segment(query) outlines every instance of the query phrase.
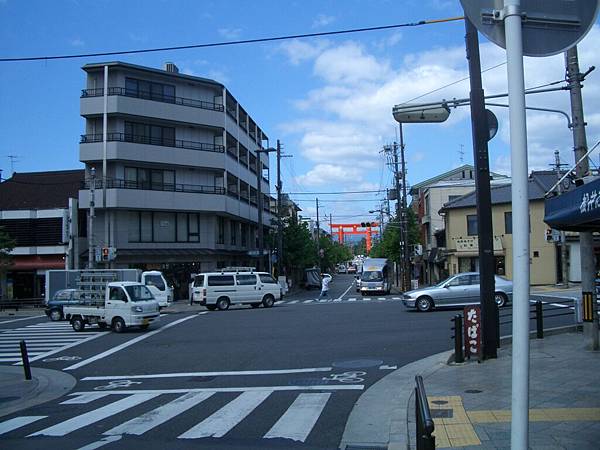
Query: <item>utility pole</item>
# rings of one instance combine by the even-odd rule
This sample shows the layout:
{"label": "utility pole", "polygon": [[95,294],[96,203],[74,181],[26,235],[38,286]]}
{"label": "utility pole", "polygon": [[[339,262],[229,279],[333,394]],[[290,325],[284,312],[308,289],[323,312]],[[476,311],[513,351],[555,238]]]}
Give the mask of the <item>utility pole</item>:
{"label": "utility pole", "polygon": [[320,241],[320,236],[319,209],[319,202],[317,197],[316,200],[316,231],[317,253],[317,260],[319,268],[321,268]]}
{"label": "utility pole", "polygon": [[482,314],[483,343],[482,354],[483,359],[497,358],[497,350],[499,339],[497,330],[498,316],[498,309],[494,301],[495,279],[493,244],[492,211],[488,150],[489,133],[481,75],[478,34],[476,29],[469,19],[465,17],[465,25],[466,33],[465,40],[470,79],[470,99],[472,134],[477,204],[477,220],[478,248],[480,283],[480,302]]}
{"label": "utility pole", "polygon": [[[400,180],[398,154],[398,144],[395,142],[390,146],[385,147],[385,151],[393,151],[393,167],[395,184],[397,205],[396,215],[399,225],[399,231],[400,259],[399,263],[401,275],[399,287],[402,287],[405,279],[404,274],[403,240],[405,239],[404,230],[402,223],[401,189]],[[402,139],[402,126],[400,123],[401,137]]]}
{"label": "utility pole", "polygon": [[262,177],[263,173],[263,167],[260,154],[265,153],[267,154],[277,150],[272,148],[260,149],[260,148],[256,150],[257,193],[258,223],[258,246],[259,256],[257,260],[257,270],[262,270],[264,259],[264,236],[263,213]]}
{"label": "utility pole", "polygon": [[[110,228],[109,211],[107,207],[107,147],[108,107],[108,66],[104,65],[104,74],[103,109],[103,160],[102,183],[102,204],[104,219],[104,244],[107,248],[111,246],[110,237]],[[110,267],[111,263],[107,261],[106,268]]]}
{"label": "utility pole", "polygon": [[89,180],[90,186],[89,214],[88,221],[88,269],[93,269],[94,267],[95,249],[94,244],[93,225],[95,214],[95,192],[96,172],[94,166],[90,170],[90,176]]}
{"label": "utility pole", "polygon": [[[569,286],[568,274],[567,259],[566,232],[563,229],[560,232],[560,242],[561,262],[562,284],[564,288],[568,288]],[[558,181],[562,177],[561,170],[561,165],[560,161],[559,150],[555,150],[555,170]],[[562,194],[562,183],[558,183],[558,189],[559,195]]]}
{"label": "utility pole", "polygon": [[282,275],[283,240],[283,222],[282,194],[281,169],[280,159],[281,161],[281,148],[280,141],[278,138],[276,149],[277,185],[277,209],[278,231],[277,256],[277,277],[283,276]]}
{"label": "utility pole", "polygon": [[[583,160],[576,166],[576,176],[580,179],[589,175],[589,158],[583,158],[587,151],[587,143],[581,90],[583,77],[579,69],[577,46],[573,46],[566,53],[567,81],[569,85],[570,93],[575,161]],[[579,236],[580,246],[581,276],[581,287],[583,300],[592,302],[593,322],[584,322],[584,333],[586,346],[595,351],[599,350],[598,319],[598,308],[596,300],[595,283],[595,267],[594,244],[592,232],[580,232]]]}
{"label": "utility pole", "polygon": [[408,248],[408,219],[407,214],[406,181],[405,147],[403,139],[403,134],[402,123],[399,123],[400,137],[401,164],[402,174],[402,196],[401,223],[403,242],[401,249],[402,250],[403,272],[403,291],[407,291],[410,290],[410,270],[409,272],[410,262]]}

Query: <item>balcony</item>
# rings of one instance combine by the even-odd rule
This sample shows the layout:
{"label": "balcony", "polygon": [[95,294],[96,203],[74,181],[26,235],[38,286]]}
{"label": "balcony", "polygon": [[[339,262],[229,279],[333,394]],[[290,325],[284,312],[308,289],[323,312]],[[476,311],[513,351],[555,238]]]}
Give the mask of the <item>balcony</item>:
{"label": "balcony", "polygon": [[[225,195],[225,188],[216,186],[169,183],[159,183],[147,181],[136,181],[120,179],[107,179],[106,184],[107,189],[130,189],[175,192],[208,194]],[[89,179],[81,183],[81,189],[90,189],[90,184]],[[102,180],[98,178],[95,182],[95,189],[102,189]]]}
{"label": "balcony", "polygon": [[[180,148],[193,150],[206,151],[220,153],[224,153],[224,146],[215,144],[190,141],[171,139],[151,138],[153,137],[133,135],[122,133],[107,133],[107,142],[126,142],[142,144]],[[84,135],[81,135],[80,143],[82,144],[103,142],[103,134],[88,134]]]}
{"label": "balcony", "polygon": [[[121,87],[108,87],[108,96],[123,96],[135,98],[139,98],[154,101],[165,103],[169,103],[203,109],[222,112],[224,111],[224,106],[221,104],[186,98],[171,96],[160,95],[155,93],[133,90],[129,90]],[[96,97],[100,97],[104,95],[104,88],[98,88],[96,89],[83,89],[82,91],[81,98]]]}

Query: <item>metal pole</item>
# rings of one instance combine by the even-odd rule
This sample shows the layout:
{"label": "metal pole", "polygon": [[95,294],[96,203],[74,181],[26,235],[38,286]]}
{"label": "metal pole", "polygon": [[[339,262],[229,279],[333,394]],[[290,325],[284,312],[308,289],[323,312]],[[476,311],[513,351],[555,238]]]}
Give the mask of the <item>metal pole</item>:
{"label": "metal pole", "polygon": [[30,362],[29,360],[27,348],[25,340],[21,340],[20,343],[20,349],[24,371],[25,379],[27,380],[31,380],[32,378],[31,373]]}
{"label": "metal pole", "polygon": [[257,158],[257,197],[258,219],[258,247],[259,254],[257,262],[257,270],[262,270],[263,262],[263,249],[264,245],[263,226],[263,218],[262,195],[262,168],[261,153],[258,149],[256,152]]}
{"label": "metal pole", "polygon": [[402,283],[402,287],[403,291],[408,291],[410,287],[409,259],[408,246],[407,200],[406,195],[407,195],[406,188],[406,171],[405,154],[404,152],[405,146],[403,138],[403,132],[402,123],[399,123],[400,148],[401,154],[402,186],[401,218],[402,238],[402,270],[403,274]]}
{"label": "metal pole", "polygon": [[281,170],[280,166],[281,156],[281,150],[280,141],[277,139],[276,155],[277,163],[277,207],[278,229],[277,259],[277,277],[282,276],[283,242],[283,222],[282,193]]}
{"label": "metal pole", "polygon": [[104,69],[103,113],[103,161],[102,184],[102,193],[103,203],[102,203],[104,219],[104,245],[110,246],[109,219],[107,205],[106,191],[107,177],[107,131],[108,121],[107,117],[108,101],[108,66],[105,64]]}
{"label": "metal pole", "polygon": [[[564,230],[560,230],[560,246],[561,262],[562,284],[564,288],[569,288],[568,271],[567,260],[568,260],[566,240],[566,234]],[[560,168],[561,166],[560,161],[559,150],[555,150],[555,169],[558,179],[562,178],[561,177]],[[558,183],[558,190],[559,194],[562,194],[562,183]]]}
{"label": "metal pole", "polygon": [[529,234],[527,141],[524,78],[520,0],[504,0],[504,22],[506,39],[507,71],[509,98],[509,105],[512,187],[511,191],[512,201],[513,259],[513,323],[512,332],[513,336],[512,347],[511,450],[528,450],[529,365],[529,294],[530,276],[529,257],[530,251]]}
{"label": "metal pole", "polygon": [[[396,214],[399,227],[399,235],[400,257],[399,263],[400,281],[399,283],[397,279],[397,283],[401,289],[404,282],[404,264],[402,242],[404,238],[402,223],[401,191],[400,186],[400,181],[398,155],[398,145],[395,141],[393,144],[394,171],[397,200],[397,209]],[[403,145],[402,124],[399,123],[401,142],[401,146]]]}
{"label": "metal pole", "polygon": [[475,172],[477,215],[479,268],[480,278],[480,291],[479,295],[482,314],[482,322],[483,344],[482,355],[483,359],[497,358],[497,342],[499,338],[496,334],[497,310],[494,300],[494,288],[495,290],[492,215],[488,146],[489,132],[482,85],[478,35],[475,27],[469,19],[465,19],[466,36],[465,37],[470,79],[470,103],[473,149]]}
{"label": "metal pole", "polygon": [[[576,161],[581,160],[576,169],[576,177],[580,178],[589,175],[589,158],[582,158],[587,153],[587,145],[581,88],[582,75],[579,70],[577,47],[575,46],[566,52],[567,74],[567,79],[569,83],[571,103],[571,110],[574,148]],[[592,232],[580,232],[579,236],[580,246],[581,276],[581,288],[583,298],[586,294],[592,296],[593,314],[593,322],[584,322],[584,333],[586,345],[593,350],[599,350],[598,319],[595,286],[595,266],[594,241]]]}
{"label": "metal pole", "polygon": [[90,186],[89,214],[88,235],[88,269],[93,269],[94,267],[95,250],[94,243],[93,225],[95,214],[95,191],[96,175],[96,171],[93,166],[90,170],[90,176],[89,180]]}
{"label": "metal pole", "polygon": [[317,253],[317,261],[319,269],[321,270],[321,266],[320,247],[320,231],[319,226],[320,228],[319,217],[319,202],[317,197],[316,199],[316,231]]}

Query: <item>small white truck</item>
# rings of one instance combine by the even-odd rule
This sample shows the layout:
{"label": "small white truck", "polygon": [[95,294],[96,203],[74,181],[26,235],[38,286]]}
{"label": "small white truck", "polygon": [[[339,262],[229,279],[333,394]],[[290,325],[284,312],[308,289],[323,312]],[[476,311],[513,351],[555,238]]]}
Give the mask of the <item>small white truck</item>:
{"label": "small white truck", "polygon": [[138,326],[145,331],[151,323],[158,322],[160,316],[158,303],[146,285],[136,282],[111,282],[106,286],[104,304],[99,304],[64,306],[63,310],[65,317],[69,317],[70,323],[75,331],[83,331],[86,325],[96,324],[103,329],[109,326],[116,332],[121,333],[129,326]]}

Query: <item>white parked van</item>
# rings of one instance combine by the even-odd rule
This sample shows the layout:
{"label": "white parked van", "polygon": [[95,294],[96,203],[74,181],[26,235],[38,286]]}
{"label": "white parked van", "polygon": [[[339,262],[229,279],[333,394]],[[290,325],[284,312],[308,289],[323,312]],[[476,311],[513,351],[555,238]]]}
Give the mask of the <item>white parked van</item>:
{"label": "white parked van", "polygon": [[192,302],[205,306],[210,310],[218,309],[225,310],[234,304],[249,304],[253,307],[259,307],[262,303],[263,307],[272,307],[274,303],[282,298],[282,288],[272,276],[265,272],[255,272],[251,271],[237,272],[215,272],[203,273],[195,276],[193,287]]}

